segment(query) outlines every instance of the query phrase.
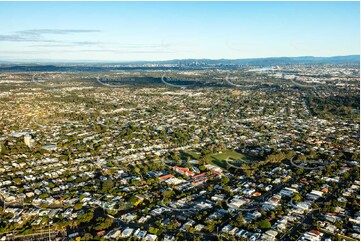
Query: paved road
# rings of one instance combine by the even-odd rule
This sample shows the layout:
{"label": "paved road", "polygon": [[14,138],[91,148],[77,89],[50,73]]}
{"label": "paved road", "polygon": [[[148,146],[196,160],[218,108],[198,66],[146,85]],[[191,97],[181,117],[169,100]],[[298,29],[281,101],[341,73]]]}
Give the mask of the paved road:
{"label": "paved road", "polygon": [[297,234],[298,231],[302,231],[302,226],[304,225],[308,227],[312,224],[312,219],[314,215],[319,209],[317,209],[310,212],[304,217],[303,221],[298,224],[299,225],[294,226],[289,235],[287,235],[281,239],[284,240],[289,241],[297,239],[297,238],[293,238],[297,236],[298,238]]}

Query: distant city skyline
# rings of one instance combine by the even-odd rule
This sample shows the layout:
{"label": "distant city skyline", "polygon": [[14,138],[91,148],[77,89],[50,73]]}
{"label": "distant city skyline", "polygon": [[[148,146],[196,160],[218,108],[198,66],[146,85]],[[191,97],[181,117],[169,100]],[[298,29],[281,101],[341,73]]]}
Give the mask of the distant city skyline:
{"label": "distant city skyline", "polygon": [[153,61],[177,59],[222,59],[232,59],[292,56],[336,56],[360,54],[360,2],[354,2],[0,2],[0,60],[5,61],[27,60],[96,61]]}

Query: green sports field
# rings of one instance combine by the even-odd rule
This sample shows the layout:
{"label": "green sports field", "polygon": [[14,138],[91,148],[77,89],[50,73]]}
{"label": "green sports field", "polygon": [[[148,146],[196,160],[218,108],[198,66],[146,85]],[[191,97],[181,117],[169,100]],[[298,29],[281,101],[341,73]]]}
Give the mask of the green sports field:
{"label": "green sports field", "polygon": [[241,165],[241,163],[249,161],[251,159],[247,155],[239,153],[233,150],[228,150],[230,151],[224,151],[221,153],[214,153],[206,155],[204,158],[208,163],[213,164],[225,169],[226,167],[227,161],[231,164],[237,166]]}

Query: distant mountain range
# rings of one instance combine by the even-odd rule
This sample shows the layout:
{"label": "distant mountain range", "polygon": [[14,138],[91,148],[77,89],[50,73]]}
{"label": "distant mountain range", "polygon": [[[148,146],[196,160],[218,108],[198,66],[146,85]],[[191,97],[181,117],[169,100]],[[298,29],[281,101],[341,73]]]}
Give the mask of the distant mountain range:
{"label": "distant mountain range", "polygon": [[308,56],[296,57],[280,57],[258,58],[234,59],[214,59],[216,60],[210,59],[179,59],[166,61],[154,62],[146,62],[149,63],[176,64],[187,64],[194,63],[192,64],[199,63],[197,64],[203,63],[213,65],[221,64],[226,65],[271,65],[294,64],[324,64],[328,63],[332,64],[353,63],[360,63],[360,55],[350,55],[348,56],[321,57]]}
{"label": "distant mountain range", "polygon": [[174,63],[186,61],[196,61],[207,62],[210,64],[215,64],[219,63],[228,64],[269,64],[273,65],[278,64],[294,64],[298,63],[302,64],[313,63],[360,63],[360,55],[348,55],[350,56],[345,56],[323,57],[306,56],[298,57],[280,57],[258,58],[236,59],[221,59],[217,60],[203,59],[198,59],[190,60],[192,59],[184,60],[176,60],[166,61],[163,63]]}
{"label": "distant mountain range", "polygon": [[[196,69],[209,66],[220,67],[234,67],[247,65],[260,66],[285,65],[290,64],[360,64],[360,55],[349,55],[347,56],[319,57],[310,56],[294,57],[280,57],[258,58],[234,59],[180,59],[161,61],[140,61],[118,62],[114,61],[110,62],[104,61],[66,61],[44,60],[39,60],[33,61],[29,60],[19,61],[0,61],[0,71],[96,71],[119,70],[123,69],[127,70],[136,69],[163,69],[168,67],[156,66],[159,65],[174,65],[174,68],[188,69],[186,68]],[[155,65],[153,67],[149,65]]]}

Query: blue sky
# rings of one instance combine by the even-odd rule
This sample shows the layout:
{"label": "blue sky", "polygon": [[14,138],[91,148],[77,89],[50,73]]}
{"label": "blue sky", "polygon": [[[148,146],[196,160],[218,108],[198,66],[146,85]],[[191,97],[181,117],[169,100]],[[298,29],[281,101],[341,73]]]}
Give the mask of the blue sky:
{"label": "blue sky", "polygon": [[88,60],[117,61],[142,60],[164,60],[182,58],[242,58],[288,56],[328,56],[360,54],[360,2],[0,2],[0,60],[7,60]]}

